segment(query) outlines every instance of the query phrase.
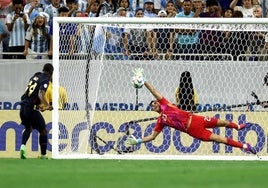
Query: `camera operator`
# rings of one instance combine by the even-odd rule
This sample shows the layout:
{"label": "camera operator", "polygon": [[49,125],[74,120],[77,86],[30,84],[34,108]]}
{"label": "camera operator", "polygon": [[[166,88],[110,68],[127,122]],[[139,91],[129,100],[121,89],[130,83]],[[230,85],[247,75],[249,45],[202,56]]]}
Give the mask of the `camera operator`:
{"label": "camera operator", "polygon": [[26,31],[30,24],[30,21],[27,15],[28,14],[24,14],[23,9],[23,0],[14,0],[12,1],[13,7],[13,11],[8,14],[7,17],[6,23],[9,33],[10,31],[9,47],[9,51],[12,52],[21,52],[18,54],[12,54],[11,57],[13,59],[25,59],[25,57],[22,53],[24,50],[25,35]]}

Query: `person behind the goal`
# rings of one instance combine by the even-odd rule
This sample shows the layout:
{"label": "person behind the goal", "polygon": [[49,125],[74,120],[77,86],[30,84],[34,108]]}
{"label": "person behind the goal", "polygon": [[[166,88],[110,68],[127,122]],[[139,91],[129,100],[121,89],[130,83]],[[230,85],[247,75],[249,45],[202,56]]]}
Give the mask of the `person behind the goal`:
{"label": "person behind the goal", "polygon": [[144,80],[143,73],[143,69],[136,69],[134,72],[133,82],[135,87],[140,88],[144,85],[151,93],[156,99],[156,100],[151,101],[151,106],[153,111],[158,112],[160,115],[157,120],[154,128],[152,134],[142,138],[136,138],[132,135],[128,136],[127,143],[131,145],[134,145],[151,141],[155,139],[163,129],[166,126],[171,127],[182,132],[184,132],[193,137],[201,140],[206,142],[213,141],[218,143],[222,143],[230,146],[240,148],[246,151],[251,153],[256,154],[256,150],[248,143],[243,143],[236,141],[231,138],[224,137],[213,133],[212,131],[208,130],[209,128],[222,127],[235,128],[233,129],[240,130],[248,127],[252,125],[248,123],[238,125],[233,122],[218,119],[214,117],[210,117],[197,115],[191,113],[180,109],[176,106],[172,104],[153,87],[149,82]]}

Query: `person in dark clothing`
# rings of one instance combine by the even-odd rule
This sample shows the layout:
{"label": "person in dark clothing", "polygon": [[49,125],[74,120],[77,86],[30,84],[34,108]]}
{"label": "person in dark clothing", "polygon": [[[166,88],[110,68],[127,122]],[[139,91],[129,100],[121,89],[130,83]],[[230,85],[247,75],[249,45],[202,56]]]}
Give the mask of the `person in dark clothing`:
{"label": "person in dark clothing", "polygon": [[197,109],[198,102],[197,99],[196,91],[195,91],[193,86],[192,79],[191,75],[189,71],[184,71],[181,75],[180,80],[179,87],[176,88],[175,94],[176,100],[176,104],[179,108],[183,110],[195,112]]}
{"label": "person in dark clothing", "polygon": [[[21,124],[25,127],[22,137],[22,141],[20,151],[20,159],[27,159],[26,152],[26,144],[28,140],[33,129],[38,130],[39,134],[39,144],[41,148],[41,159],[46,159],[48,158],[46,154],[47,146],[47,133],[45,121],[43,117],[40,112],[48,110],[53,110],[53,107],[45,100],[44,96],[47,89],[49,85],[49,82],[52,78],[53,71],[54,69],[52,64],[48,63],[43,66],[43,72],[38,72],[33,75],[30,79],[23,95],[22,94],[20,105],[21,105],[20,112]],[[40,104],[43,104],[42,108],[39,107]]]}

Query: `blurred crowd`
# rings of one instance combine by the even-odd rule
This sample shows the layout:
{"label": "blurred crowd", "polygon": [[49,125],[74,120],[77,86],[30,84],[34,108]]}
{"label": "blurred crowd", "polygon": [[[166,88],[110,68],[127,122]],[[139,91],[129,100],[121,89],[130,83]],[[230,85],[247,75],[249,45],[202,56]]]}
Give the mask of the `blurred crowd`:
{"label": "blurred crowd", "polygon": [[[53,48],[52,42],[53,28],[53,17],[147,17],[154,18],[173,17],[177,18],[206,17],[235,18],[239,17],[244,18],[258,18],[267,17],[266,10],[266,1],[260,0],[0,0],[0,58],[7,59],[51,59]],[[239,55],[248,53],[251,54],[266,54],[268,47],[268,36],[266,32],[232,31],[233,32],[219,31],[160,28],[154,29],[132,29],[116,28],[107,28],[105,40],[105,51],[98,49],[98,43],[87,49],[88,52],[113,54],[107,58],[116,59],[161,59],[159,54],[164,54],[161,58],[168,59],[188,59],[195,60],[201,57],[196,54],[231,54],[234,60],[238,60]],[[60,35],[65,36],[64,40],[65,44],[60,44],[60,53],[72,55],[80,50],[86,45],[84,41],[75,44],[77,37],[82,36],[84,31],[89,38],[96,37],[96,32],[97,28],[88,28],[84,29],[75,24],[68,24],[60,28]],[[183,56],[180,54],[195,54],[197,55]],[[260,58],[252,57],[252,60],[261,60]],[[202,56],[202,58],[211,58],[208,56]],[[79,49],[74,46],[80,46]]]}

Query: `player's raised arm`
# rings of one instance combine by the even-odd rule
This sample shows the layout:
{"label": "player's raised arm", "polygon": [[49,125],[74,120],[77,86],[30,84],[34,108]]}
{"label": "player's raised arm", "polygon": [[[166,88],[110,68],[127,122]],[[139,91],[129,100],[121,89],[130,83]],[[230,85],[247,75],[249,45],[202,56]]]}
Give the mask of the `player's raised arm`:
{"label": "player's raised arm", "polygon": [[163,97],[151,84],[147,81],[146,80],[144,84],[146,87],[158,101],[160,99]]}
{"label": "player's raised arm", "polygon": [[143,74],[143,69],[139,68],[133,71],[134,75],[132,79],[133,84],[135,88],[141,88],[144,84],[145,86],[152,94],[157,100],[162,98],[163,97],[147,80],[146,82]]}

